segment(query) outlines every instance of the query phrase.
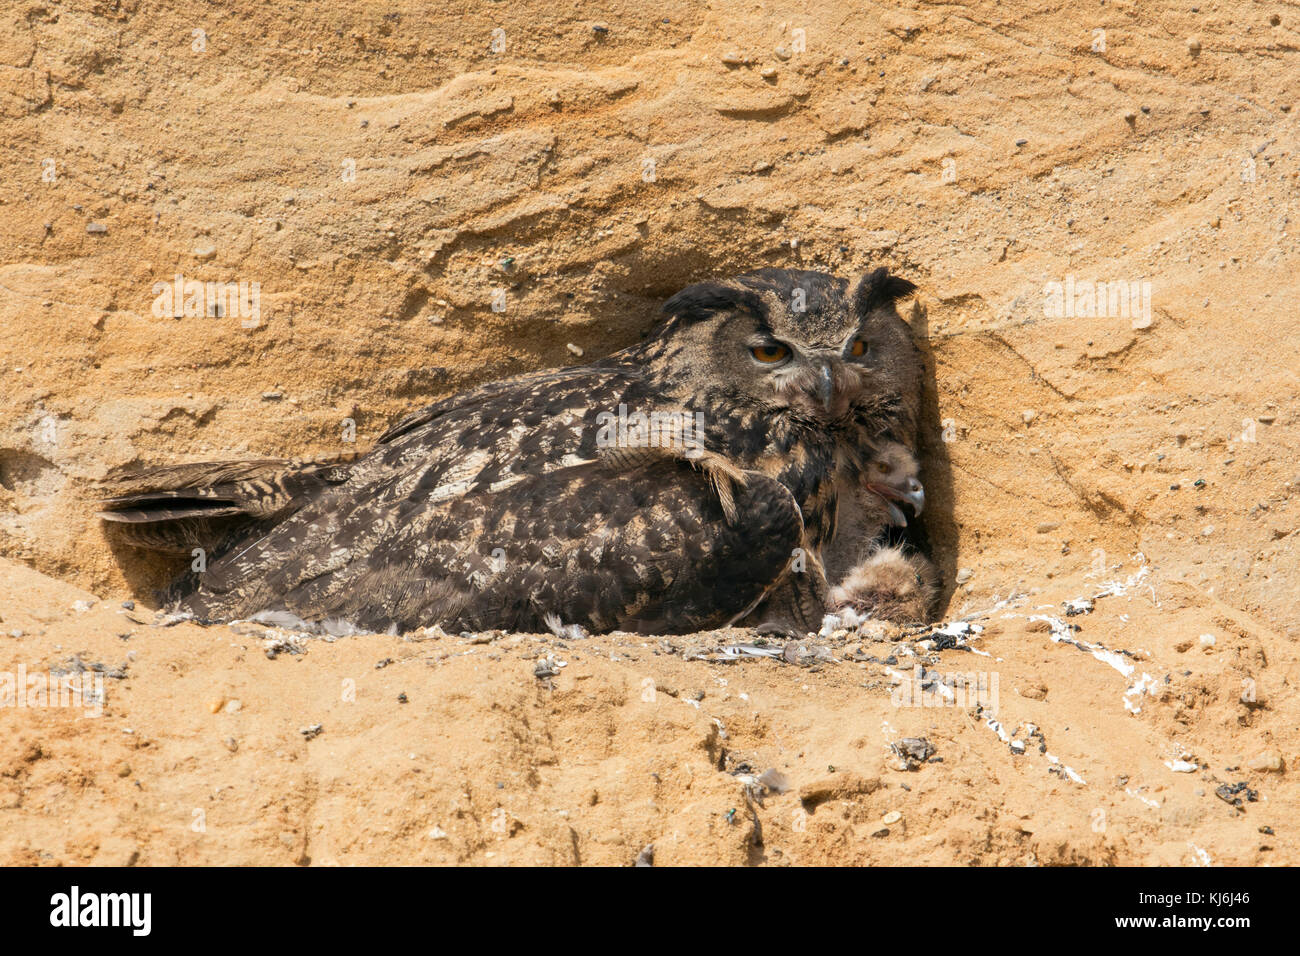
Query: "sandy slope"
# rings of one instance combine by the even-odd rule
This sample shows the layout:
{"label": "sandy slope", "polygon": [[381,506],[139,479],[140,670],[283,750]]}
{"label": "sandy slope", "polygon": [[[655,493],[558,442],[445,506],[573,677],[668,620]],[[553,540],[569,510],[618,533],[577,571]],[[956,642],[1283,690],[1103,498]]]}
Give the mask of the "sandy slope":
{"label": "sandy slope", "polygon": [[[73,658],[126,672],[106,679],[102,718],[65,708],[0,708],[0,730],[13,741],[0,766],[0,862],[630,862],[651,842],[658,862],[1293,863],[1296,639],[1300,634],[1297,209],[1300,10],[1285,4],[1140,5],[811,3],[802,15],[763,5],[627,4],[367,4],[353,11],[240,2],[179,12],[141,3],[10,6],[0,17],[0,403],[0,672],[45,672]],[[997,676],[997,721],[1020,755],[971,707],[896,706],[889,688],[913,659],[893,642],[850,633],[824,640],[838,662],[688,661],[684,652],[750,640],[741,632],[660,640],[358,636],[267,657],[261,634],[150,625],[149,594],[172,571],[106,542],[85,500],[106,469],[129,462],[351,451],[410,406],[501,374],[597,356],[638,339],[664,297],[695,278],[768,264],[854,271],[891,264],[922,286],[914,327],[931,372],[926,468],[929,528],[948,581],[946,620],[971,615],[987,628],[964,649],[917,650],[935,673]],[[257,326],[231,316],[156,317],[157,287],[175,277],[261,284]],[[1043,289],[1069,280],[1150,284],[1150,314],[1047,314]],[[943,761],[891,770],[888,742],[924,735]],[[744,780],[777,767],[793,788],[748,804]],[[1129,580],[1133,585],[1068,618],[1063,603]],[[1239,811],[1214,791],[1242,781],[1258,796]],[[549,682],[533,675],[539,652],[567,662]]]}

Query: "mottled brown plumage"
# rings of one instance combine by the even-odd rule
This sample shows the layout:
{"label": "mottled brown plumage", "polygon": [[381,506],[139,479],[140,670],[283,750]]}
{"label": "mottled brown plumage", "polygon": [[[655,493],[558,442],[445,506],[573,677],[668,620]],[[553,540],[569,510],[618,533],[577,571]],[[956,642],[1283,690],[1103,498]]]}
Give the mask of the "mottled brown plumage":
{"label": "mottled brown plumage", "polygon": [[213,545],[204,572],[184,577],[174,590],[178,609],[217,621],[282,610],[312,622],[337,617],[362,628],[544,629],[548,615],[595,630],[692,631],[740,620],[781,593],[793,594],[779,613],[798,626],[816,627],[825,608],[827,586],[820,555],[834,537],[839,489],[858,486],[875,448],[891,440],[914,448],[920,401],[920,357],[893,303],[914,287],[878,268],[855,283],[817,272],[765,269],[728,280],[691,285],[664,304],[668,319],[643,342],[592,364],[519,376],[444,399],[397,422],[371,451],[348,463],[210,465],[213,477],[189,482],[175,469],[153,484],[146,473],[108,502],[106,516],[155,538],[189,542],[201,537],[216,508],[237,525]]}

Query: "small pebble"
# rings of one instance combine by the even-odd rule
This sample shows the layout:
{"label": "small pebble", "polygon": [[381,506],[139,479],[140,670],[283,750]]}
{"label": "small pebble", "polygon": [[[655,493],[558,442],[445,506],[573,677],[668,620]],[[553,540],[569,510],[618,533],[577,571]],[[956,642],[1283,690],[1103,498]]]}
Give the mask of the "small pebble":
{"label": "small pebble", "polygon": [[899,811],[891,811],[883,816],[881,822],[887,826],[893,825],[902,819],[902,813]]}
{"label": "small pebble", "polygon": [[970,581],[973,576],[973,571],[969,568],[963,568],[958,570],[955,579],[956,583],[960,585]]}
{"label": "small pebble", "polygon": [[1249,769],[1261,772],[1281,772],[1283,768],[1283,761],[1280,755],[1273,751],[1265,751],[1252,758],[1247,764]]}
{"label": "small pebble", "polygon": [[1201,41],[1194,37],[1187,40],[1187,47],[1189,52],[1194,56],[1199,54],[1202,48]]}
{"label": "small pebble", "polygon": [[87,224],[86,228],[86,232],[90,234],[104,234],[108,231],[106,225],[99,223],[92,222]]}

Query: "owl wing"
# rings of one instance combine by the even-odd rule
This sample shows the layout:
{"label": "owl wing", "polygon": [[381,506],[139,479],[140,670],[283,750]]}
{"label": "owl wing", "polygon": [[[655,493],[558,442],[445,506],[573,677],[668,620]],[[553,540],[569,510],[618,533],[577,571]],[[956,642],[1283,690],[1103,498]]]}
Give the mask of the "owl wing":
{"label": "owl wing", "polygon": [[[312,544],[260,569],[252,580],[236,564],[211,566],[183,607],[203,617],[248,616],[262,610],[285,610],[305,620],[341,619],[372,631],[437,623],[450,630],[545,630],[550,617],[598,631],[620,629],[669,634],[724,625],[752,608],[782,576],[803,533],[800,514],[791,494],[775,480],[745,472],[729,491],[733,521],[711,475],[688,460],[663,457],[626,464],[603,458],[529,476],[505,489],[482,488],[435,503],[418,491],[400,500],[375,499],[336,519],[325,551]],[[268,538],[296,532],[285,526]],[[258,543],[273,553],[274,540]]]}
{"label": "owl wing", "polygon": [[615,417],[619,407],[661,410],[636,371],[585,367],[503,382],[424,409],[392,427],[372,452],[354,464],[346,482],[330,488],[258,537],[237,542],[182,587],[181,607],[204,618],[225,619],[282,609],[310,621],[335,617],[372,630],[435,623],[463,629],[541,629],[548,614],[594,629],[683,630],[722,624],[749,609],[783,573],[802,534],[802,518],[791,494],[780,483],[699,450],[687,457],[681,448],[629,450],[600,442],[602,416]]}

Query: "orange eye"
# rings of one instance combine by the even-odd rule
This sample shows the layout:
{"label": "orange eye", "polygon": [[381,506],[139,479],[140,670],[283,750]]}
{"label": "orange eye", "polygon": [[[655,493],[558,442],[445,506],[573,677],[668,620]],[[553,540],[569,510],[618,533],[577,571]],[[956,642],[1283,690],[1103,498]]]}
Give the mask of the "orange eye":
{"label": "orange eye", "polygon": [[758,361],[768,364],[776,363],[786,358],[791,353],[787,346],[779,344],[752,347],[751,352]]}
{"label": "orange eye", "polygon": [[865,356],[868,351],[868,345],[864,340],[859,338],[854,340],[850,348],[850,353],[853,357],[858,358]]}
{"label": "orange eye", "polygon": [[876,462],[876,468],[879,472],[883,474],[887,473],[891,470],[889,465],[883,462]]}

